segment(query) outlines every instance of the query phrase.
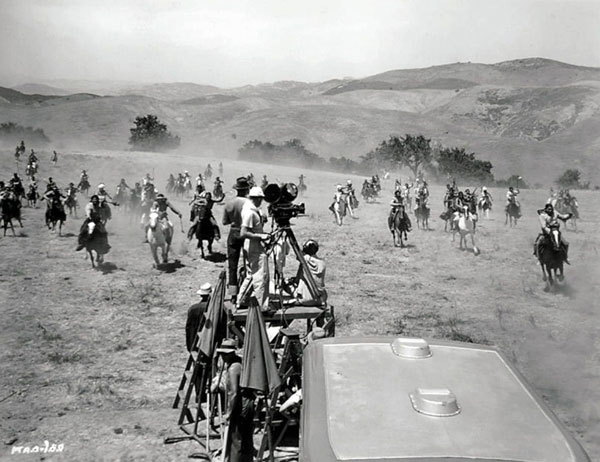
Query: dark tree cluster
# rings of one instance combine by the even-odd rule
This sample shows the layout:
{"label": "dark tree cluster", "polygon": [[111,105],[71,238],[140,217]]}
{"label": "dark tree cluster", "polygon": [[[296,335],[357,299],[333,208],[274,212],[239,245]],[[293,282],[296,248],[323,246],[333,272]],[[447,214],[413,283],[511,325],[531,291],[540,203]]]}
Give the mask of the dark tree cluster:
{"label": "dark tree cluster", "polygon": [[134,150],[149,151],[156,151],[174,149],[180,145],[180,138],[172,134],[168,131],[167,126],[159,121],[157,116],[150,114],[144,117],[139,116],[134,120],[135,127],[130,129],[131,135],[129,139],[129,143]]}
{"label": "dark tree cluster", "polygon": [[412,171],[414,178],[418,176],[419,172],[430,167],[433,160],[433,152],[431,146],[431,140],[421,135],[412,135],[408,134],[403,137],[392,136],[387,140],[385,140],[374,150],[362,157],[362,162],[365,168],[378,169],[383,168],[387,168],[395,170],[405,167]]}
{"label": "dark tree cluster", "polygon": [[567,169],[556,181],[557,185],[562,188],[585,189],[590,189],[590,182],[582,182],[581,176],[581,172],[577,169]]}
{"label": "dark tree cluster", "polygon": [[321,157],[307,149],[299,139],[292,139],[280,145],[274,144],[269,141],[265,142],[254,140],[245,143],[238,151],[240,160],[262,162],[283,165],[296,165],[308,168],[314,168],[323,167],[327,162]]}
{"label": "dark tree cluster", "polygon": [[492,163],[488,161],[483,161],[476,158],[474,153],[467,153],[464,148],[441,148],[436,156],[438,176],[458,179],[469,182],[491,183],[495,180],[491,171],[493,167]]}
{"label": "dark tree cluster", "polygon": [[24,127],[13,122],[0,123],[0,139],[9,143],[17,143],[24,139],[26,142],[38,144],[51,142],[50,140],[41,128]]}

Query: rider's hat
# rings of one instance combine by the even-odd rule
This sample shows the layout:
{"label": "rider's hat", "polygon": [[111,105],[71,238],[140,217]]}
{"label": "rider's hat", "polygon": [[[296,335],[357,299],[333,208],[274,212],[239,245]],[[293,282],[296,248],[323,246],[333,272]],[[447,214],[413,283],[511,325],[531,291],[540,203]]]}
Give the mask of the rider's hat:
{"label": "rider's hat", "polygon": [[342,190],[342,185],[338,184],[336,187],[336,188],[338,191]]}
{"label": "rider's hat", "polygon": [[484,185],[482,188],[482,191],[487,191],[487,189]]}
{"label": "rider's hat", "polygon": [[233,189],[240,190],[250,189],[250,185],[247,178],[245,177],[238,177],[236,181],[236,183],[233,187]]}
{"label": "rider's hat", "polygon": [[97,195],[93,195],[90,197],[90,201],[93,201],[94,199],[99,201],[99,196]]}
{"label": "rider's hat", "polygon": [[98,185],[98,189],[103,189],[105,188],[105,184],[102,183]]}
{"label": "rider's hat", "polygon": [[212,292],[212,286],[211,284],[207,282],[208,283],[203,284],[200,288],[196,293],[199,295],[210,295]]}
{"label": "rider's hat", "polygon": [[546,203],[544,208],[547,209],[552,209],[554,208],[552,203],[551,202],[547,202],[549,203]]}
{"label": "rider's hat", "polygon": [[70,181],[69,186],[74,186],[74,184],[75,183],[71,182]]}
{"label": "rider's hat", "polygon": [[264,193],[261,187],[260,187],[254,186],[256,187],[251,188],[248,195],[249,198],[264,198]]}
{"label": "rider's hat", "polygon": [[347,182],[348,185],[352,185],[352,180],[348,179]]}
{"label": "rider's hat", "polygon": [[511,190],[515,189],[511,186],[509,188],[509,190],[513,191]]}
{"label": "rider's hat", "polygon": [[156,197],[156,199],[164,199],[165,197],[163,193],[158,193]]}

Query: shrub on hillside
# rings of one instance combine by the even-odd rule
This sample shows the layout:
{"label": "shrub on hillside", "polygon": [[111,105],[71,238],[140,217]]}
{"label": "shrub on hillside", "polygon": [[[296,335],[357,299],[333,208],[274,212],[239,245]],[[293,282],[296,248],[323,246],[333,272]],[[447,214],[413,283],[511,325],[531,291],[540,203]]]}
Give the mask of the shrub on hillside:
{"label": "shrub on hillside", "polygon": [[51,142],[42,129],[22,126],[13,122],[0,123],[0,139],[9,143],[18,143],[23,140],[29,143],[46,143]]}
{"label": "shrub on hillside", "polygon": [[144,117],[139,116],[134,120],[135,127],[130,129],[131,135],[129,139],[129,143],[135,150],[150,151],[157,151],[177,148],[180,143],[180,138],[172,134],[168,131],[167,126],[159,121],[157,116],[150,114]]}
{"label": "shrub on hillside", "polygon": [[257,140],[247,141],[238,151],[240,160],[262,162],[283,165],[295,165],[310,168],[322,167],[327,163],[324,159],[307,149],[299,139],[292,139],[280,145],[273,144],[270,141],[264,142]]}

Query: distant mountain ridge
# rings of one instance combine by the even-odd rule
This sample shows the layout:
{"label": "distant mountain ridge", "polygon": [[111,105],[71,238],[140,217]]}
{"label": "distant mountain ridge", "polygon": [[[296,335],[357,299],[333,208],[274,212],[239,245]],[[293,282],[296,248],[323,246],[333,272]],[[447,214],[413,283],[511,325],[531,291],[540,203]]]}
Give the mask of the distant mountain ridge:
{"label": "distant mountain ridge", "polygon": [[[10,121],[43,128],[52,140],[63,140],[79,148],[121,149],[125,146],[135,116],[154,113],[186,144],[234,153],[246,141],[256,139],[278,143],[294,138],[300,138],[310,150],[324,157],[343,156],[355,158],[366,153],[391,134],[422,134],[443,145],[464,147],[494,164],[496,177],[527,171],[532,179],[549,179],[566,168],[579,167],[591,175],[600,175],[600,69],[577,66],[539,58],[529,58],[493,64],[457,63],[420,69],[394,70],[360,79],[335,79],[324,82],[305,82],[285,81],[227,89],[192,83],[143,84],[115,83],[113,93],[104,93],[101,82],[92,82],[99,93],[58,96],[26,95],[11,89],[0,88],[0,122]],[[67,81],[60,81],[67,88],[83,88]]]}

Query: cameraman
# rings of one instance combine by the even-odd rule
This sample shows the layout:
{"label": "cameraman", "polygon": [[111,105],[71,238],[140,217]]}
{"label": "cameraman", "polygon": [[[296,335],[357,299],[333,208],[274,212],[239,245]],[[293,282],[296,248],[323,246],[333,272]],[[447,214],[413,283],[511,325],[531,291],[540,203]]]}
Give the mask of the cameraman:
{"label": "cameraman", "polygon": [[244,239],[243,254],[246,267],[246,277],[240,289],[240,296],[237,303],[237,309],[242,303],[246,293],[252,285],[254,297],[257,301],[260,308],[264,311],[268,310],[268,270],[265,270],[265,266],[266,254],[262,242],[269,238],[269,234],[263,232],[263,226],[266,221],[266,216],[263,215],[260,209],[264,196],[262,188],[258,187],[252,187],[248,195],[248,201],[244,204],[241,214],[241,227],[240,238]]}

